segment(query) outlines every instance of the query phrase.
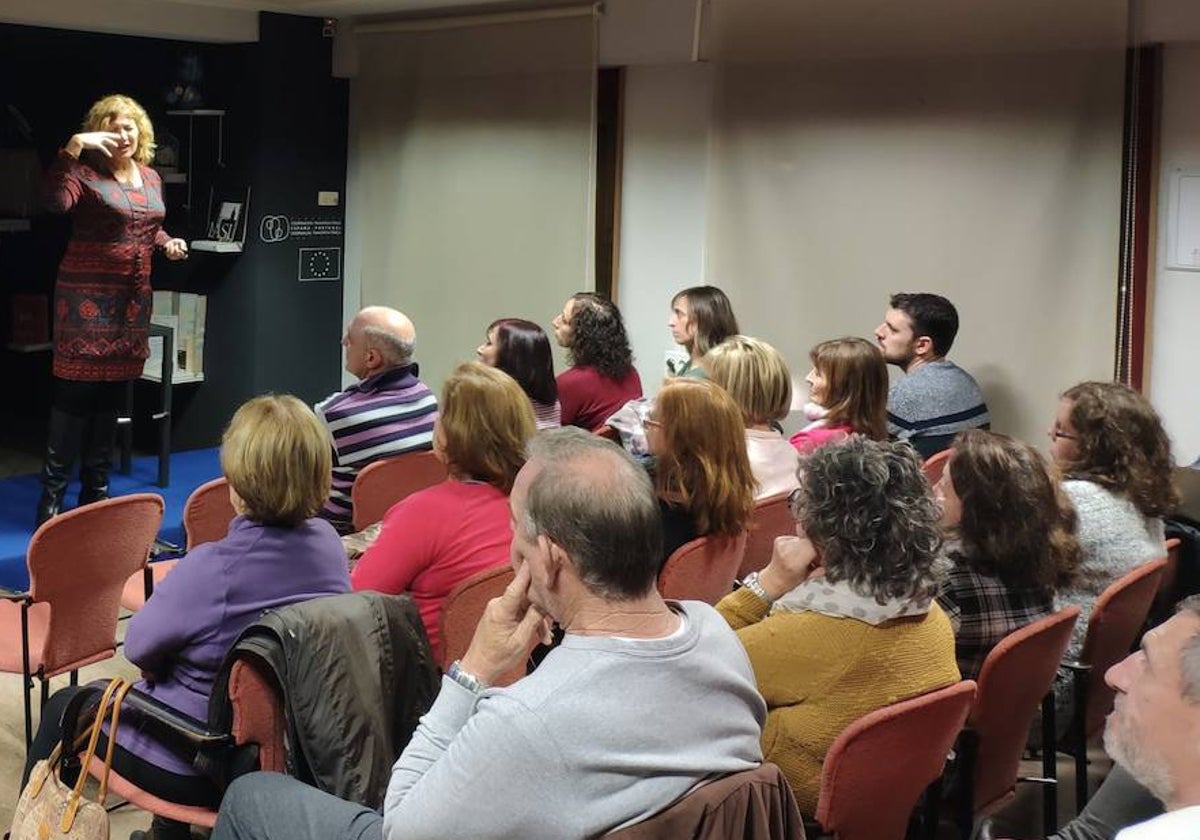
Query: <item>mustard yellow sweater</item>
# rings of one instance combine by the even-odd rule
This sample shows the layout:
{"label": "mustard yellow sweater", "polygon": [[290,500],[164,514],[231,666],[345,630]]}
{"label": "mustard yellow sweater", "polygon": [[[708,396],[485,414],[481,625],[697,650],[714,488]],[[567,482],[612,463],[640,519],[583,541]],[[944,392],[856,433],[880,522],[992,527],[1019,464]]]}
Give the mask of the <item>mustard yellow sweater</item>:
{"label": "mustard yellow sweater", "polygon": [[769,711],[761,739],[765,759],[778,765],[790,782],[802,813],[815,813],[823,760],[833,741],[851,722],[876,709],[956,682],[960,677],[956,662],[953,631],[942,609],[934,602],[926,615],[895,619],[876,626],[853,619],[832,617],[813,612],[769,614],[769,606],[744,588],[725,597],[716,607],[737,632],[748,655]]}

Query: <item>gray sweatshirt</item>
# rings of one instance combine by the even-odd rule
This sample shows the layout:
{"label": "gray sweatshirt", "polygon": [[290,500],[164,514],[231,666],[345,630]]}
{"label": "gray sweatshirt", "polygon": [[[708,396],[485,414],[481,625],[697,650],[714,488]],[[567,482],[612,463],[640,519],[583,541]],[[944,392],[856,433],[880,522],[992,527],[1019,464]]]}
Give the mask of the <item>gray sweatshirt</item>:
{"label": "gray sweatshirt", "polygon": [[761,762],[760,733],[766,712],[749,661],[735,634],[713,608],[697,601],[671,604],[685,616],[684,626],[670,637],[651,641],[569,634],[532,674],[507,688],[486,690],[479,697],[445,676],[439,696],[394,767],[384,806],[384,840],[420,838],[580,838],[596,836],[648,818],[708,778],[754,768]]}

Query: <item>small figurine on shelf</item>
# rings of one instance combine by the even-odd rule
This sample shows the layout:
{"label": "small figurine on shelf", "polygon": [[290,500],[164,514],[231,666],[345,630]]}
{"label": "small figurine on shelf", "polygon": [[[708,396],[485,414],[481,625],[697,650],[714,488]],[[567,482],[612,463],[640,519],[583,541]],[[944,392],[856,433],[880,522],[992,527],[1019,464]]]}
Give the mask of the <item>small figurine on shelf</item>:
{"label": "small figurine on shelf", "polygon": [[160,129],[158,133],[153,166],[162,174],[177,173],[180,160],[179,148],[181,143],[175,136],[166,130]]}
{"label": "small figurine on shelf", "polygon": [[197,54],[188,52],[182,55],[180,59],[178,78],[168,89],[166,93],[166,101],[167,105],[178,108],[189,109],[201,107],[204,103],[203,95],[200,89],[200,84],[203,79],[203,72],[200,58]]}

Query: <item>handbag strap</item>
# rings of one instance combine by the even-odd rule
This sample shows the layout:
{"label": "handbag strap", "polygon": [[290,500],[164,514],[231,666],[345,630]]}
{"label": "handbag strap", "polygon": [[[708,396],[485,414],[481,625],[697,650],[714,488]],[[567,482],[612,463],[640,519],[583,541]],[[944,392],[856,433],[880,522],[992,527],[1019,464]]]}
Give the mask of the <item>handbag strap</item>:
{"label": "handbag strap", "polygon": [[[95,754],[99,736],[102,730],[103,724],[108,716],[108,704],[116,692],[128,689],[129,682],[121,678],[113,678],[106,687],[96,712],[86,750],[83,757],[79,777],[71,793],[69,801],[61,819],[60,828],[65,834],[72,828],[82,795],[83,789],[88,777],[87,769]],[[110,731],[108,754],[111,759],[111,746],[115,739],[115,733]],[[107,767],[104,780],[107,781]]]}
{"label": "handbag strap", "polygon": [[127,693],[131,689],[133,684],[126,680],[114,697],[106,751],[104,771],[101,781],[97,801],[103,803],[107,794],[107,789],[117,737],[121,706]]}

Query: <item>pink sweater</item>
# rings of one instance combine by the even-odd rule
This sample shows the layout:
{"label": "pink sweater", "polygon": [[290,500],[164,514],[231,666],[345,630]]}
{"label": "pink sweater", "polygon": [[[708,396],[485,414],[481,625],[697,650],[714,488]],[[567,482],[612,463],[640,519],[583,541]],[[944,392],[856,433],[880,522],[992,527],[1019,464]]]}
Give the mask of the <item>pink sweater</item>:
{"label": "pink sweater", "polygon": [[436,660],[441,661],[441,642],[438,629],[444,599],[457,584],[476,573],[508,562],[512,534],[507,497],[499,489],[487,484],[449,480],[413,494],[392,507],[384,517],[380,535],[363,556],[350,576],[354,590],[372,590],[392,594],[409,593],[418,607]]}
{"label": "pink sweater", "polygon": [[826,444],[839,442],[852,433],[853,429],[848,425],[837,425],[839,426],[821,427],[799,431],[790,438],[790,443],[802,454],[806,454]]}

